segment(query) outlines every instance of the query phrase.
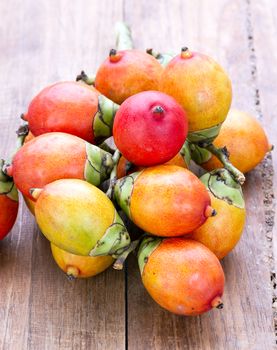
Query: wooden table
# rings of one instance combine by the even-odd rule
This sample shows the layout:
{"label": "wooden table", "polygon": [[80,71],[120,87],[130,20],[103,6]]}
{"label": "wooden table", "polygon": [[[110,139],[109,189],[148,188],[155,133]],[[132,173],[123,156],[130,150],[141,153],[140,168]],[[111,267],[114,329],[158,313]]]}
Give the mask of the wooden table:
{"label": "wooden table", "polygon": [[[273,349],[276,342],[277,316],[277,300],[274,256],[277,252],[276,230],[274,226],[274,193],[277,183],[274,174],[277,158],[275,150],[264,162],[248,175],[244,190],[247,204],[248,218],[243,238],[237,247],[223,262],[227,278],[223,311],[215,310],[200,317],[189,318],[175,316],[165,311],[153,302],[142,286],[135,258],[131,257],[124,272],[110,270],[92,279],[69,282],[57,267],[51,257],[48,241],[40,234],[32,216],[28,212],[24,204],[21,205],[16,225],[10,235],[0,243],[0,349],[6,350],[29,349],[39,350],[44,349],[142,349],[217,349]],[[55,81],[74,79],[81,69],[93,73],[114,44],[114,23],[119,20],[126,20],[132,27],[136,47],[144,49],[150,46],[162,51],[179,52],[181,45],[210,54],[225,67],[232,79],[234,95],[233,106],[254,113],[264,125],[272,143],[277,145],[277,99],[276,95],[277,69],[277,2],[273,0],[205,0],[151,0],[98,0],[69,1],[63,0],[12,0],[0,2],[1,19],[0,24],[0,102],[1,106],[0,123],[0,155],[7,158],[13,148],[20,114],[25,111],[31,98],[42,88]]]}

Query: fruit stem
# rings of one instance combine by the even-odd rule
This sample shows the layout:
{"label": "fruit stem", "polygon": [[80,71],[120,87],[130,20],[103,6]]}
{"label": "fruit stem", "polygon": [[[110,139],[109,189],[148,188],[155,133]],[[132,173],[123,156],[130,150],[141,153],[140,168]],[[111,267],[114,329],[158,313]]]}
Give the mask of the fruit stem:
{"label": "fruit stem", "polygon": [[76,76],[76,81],[82,81],[88,85],[93,85],[94,87],[95,83],[95,76],[88,77],[88,75],[82,70],[80,74]]}
{"label": "fruit stem", "polygon": [[126,50],[133,49],[133,41],[131,31],[128,25],[124,22],[117,22],[115,27],[116,37],[116,46],[117,50]]}
{"label": "fruit stem", "polygon": [[117,148],[113,155],[112,159],[113,159],[114,166],[111,172],[110,177],[110,181],[108,189],[106,193],[107,196],[112,200],[112,199],[114,195],[114,189],[117,179],[117,168],[119,160],[121,156],[121,154]]}
{"label": "fruit stem", "polygon": [[204,214],[206,218],[216,216],[214,215],[218,215],[217,214],[216,210],[209,205],[209,206],[206,207],[205,214]]}
{"label": "fruit stem", "polygon": [[211,302],[211,304],[212,308],[216,308],[221,309],[225,306],[224,305],[221,298],[218,296],[214,298]]}
{"label": "fruit stem", "polygon": [[107,152],[108,152],[113,155],[115,153],[115,149],[111,147],[110,146],[106,141],[104,141],[99,145],[98,146],[98,147]]}
{"label": "fruit stem", "polygon": [[73,266],[68,266],[66,272],[67,276],[69,280],[73,280],[79,276],[79,269],[77,267]]}
{"label": "fruit stem", "polygon": [[229,160],[229,155],[228,151],[226,147],[220,148],[218,148],[211,143],[208,144],[204,143],[200,145],[209,151],[215,156],[219,159],[224,166],[232,175],[235,179],[237,181],[242,185],[245,181],[245,177],[242,172],[240,172],[237,168],[233,166]]}
{"label": "fruit stem", "polygon": [[123,268],[124,263],[127,258],[128,257],[130,253],[134,251],[138,245],[140,241],[140,239],[133,241],[129,246],[117,259],[114,263],[113,266],[114,269],[118,270],[122,270]]}

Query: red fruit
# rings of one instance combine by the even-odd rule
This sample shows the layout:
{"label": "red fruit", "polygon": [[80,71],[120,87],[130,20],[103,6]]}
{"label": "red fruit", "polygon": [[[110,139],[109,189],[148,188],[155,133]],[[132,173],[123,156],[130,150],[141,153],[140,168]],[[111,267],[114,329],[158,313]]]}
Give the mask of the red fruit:
{"label": "red fruit", "polygon": [[136,50],[127,50],[121,51],[111,50],[110,55],[101,65],[98,70],[96,76],[95,85],[96,89],[116,103],[120,104],[129,97],[137,93],[148,90],[158,90],[159,80],[163,69],[160,63],[152,56],[144,52]]}
{"label": "red fruit", "polygon": [[195,241],[182,238],[161,239],[147,236],[141,244],[138,254],[138,260],[144,286],[155,301],[164,308],[176,314],[183,315],[197,315],[205,312],[214,307],[222,308],[223,304],[221,300],[224,288],[224,273],[219,261],[215,255],[210,250],[200,243]]}
{"label": "red fruit", "polygon": [[[105,136],[110,136],[111,127],[106,125],[112,121],[107,121],[102,125],[101,120],[106,118],[100,118],[100,125],[95,121],[103,111],[101,111],[101,103],[99,103],[99,96],[101,100],[99,92],[95,89],[76,82],[60,82],[49,86],[42,90],[30,103],[27,114],[23,118],[28,121],[30,130],[34,136],[50,132],[63,132],[75,135],[91,143],[95,143],[95,138]],[[115,111],[109,109],[113,116]],[[109,107],[112,108],[112,101]],[[99,132],[99,126],[101,130]]]}
{"label": "red fruit", "polygon": [[185,141],[188,129],[188,124],[186,114],[180,105],[171,97],[163,93],[154,91],[146,91],[135,95],[129,98],[122,104],[117,113],[114,121],[113,134],[115,143],[119,150],[126,159],[139,166],[148,166],[165,163],[171,159],[178,153]]}
{"label": "red fruit", "polygon": [[18,211],[18,193],[16,188],[11,178],[5,175],[2,171],[3,161],[0,161],[0,240],[4,238],[9,232],[12,228],[16,220],[17,215]]}
{"label": "red fruit", "polygon": [[59,179],[72,178],[85,180],[97,186],[108,177],[113,165],[112,159],[110,154],[100,149],[96,146],[92,145],[77,137],[69,134],[61,133],[48,133],[37,137],[23,145],[15,155],[11,166],[7,168],[8,174],[12,176],[16,185],[23,195],[33,199],[29,192],[31,188],[42,188],[47,184]]}

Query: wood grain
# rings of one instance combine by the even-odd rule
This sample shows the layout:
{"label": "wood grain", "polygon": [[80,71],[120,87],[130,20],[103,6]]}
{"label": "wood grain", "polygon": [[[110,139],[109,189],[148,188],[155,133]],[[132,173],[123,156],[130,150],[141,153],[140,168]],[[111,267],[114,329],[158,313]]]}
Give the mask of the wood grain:
{"label": "wood grain", "polygon": [[[248,175],[244,191],[246,199],[248,216],[244,235],[238,246],[223,262],[226,278],[226,285],[224,298],[225,308],[221,311],[216,310],[202,316],[193,318],[184,318],[172,315],[155,305],[142,286],[135,259],[130,261],[128,271],[128,342],[130,349],[271,349],[274,345],[273,319],[271,305],[270,268],[268,261],[268,252],[266,243],[265,216],[263,205],[263,187],[260,167]],[[126,3],[126,20],[141,31],[135,35],[136,46],[142,48],[154,45],[160,50],[171,50],[176,53],[183,45],[201,51],[216,58],[225,68],[231,76],[234,91],[233,106],[253,113],[257,113],[253,91],[253,82],[248,33],[249,11],[247,1],[215,1],[197,1],[192,2],[174,1],[173,8],[170,1],[161,1],[149,6],[147,1],[136,2],[136,6]],[[142,336],[136,336],[139,329]],[[160,25],[157,31],[157,18]]]}
{"label": "wood grain", "polygon": [[[277,251],[273,196],[276,192],[277,184],[274,174],[277,164],[275,152],[254,171],[249,174],[244,189],[247,205],[248,218],[244,235],[238,246],[223,262],[227,280],[224,298],[225,306],[222,311],[215,310],[200,317],[188,318],[175,316],[161,309],[148,295],[141,283],[135,258],[131,257],[128,263],[128,278],[125,285],[124,273],[111,270],[89,280],[69,282],[55,264],[51,256],[48,243],[39,232],[25,205],[21,205],[16,225],[9,236],[0,243],[0,317],[2,324],[0,331],[0,349],[6,350],[29,349],[119,349],[213,349],[265,350],[274,348],[274,334],[272,300],[277,304],[275,271]],[[276,99],[277,64],[276,35],[276,2],[269,0],[233,0],[190,1],[186,0],[134,1],[114,0],[71,2],[64,0],[43,0],[38,2],[14,0],[10,2],[0,2],[1,23],[0,54],[0,102],[1,106],[0,123],[0,156],[8,157],[13,149],[20,114],[25,111],[29,101],[41,88],[55,81],[74,79],[82,68],[92,74],[114,44],[113,32],[115,21],[124,19],[131,25],[136,47],[143,48],[152,47],[158,50],[176,52],[184,45],[215,57],[225,68],[231,76],[234,91],[233,106],[256,114],[266,128],[272,143],[277,144]],[[275,327],[277,323],[276,310],[274,304]],[[129,293],[125,301],[125,287]]]}
{"label": "wood grain", "polygon": [[[29,349],[125,349],[125,333],[124,272],[110,270],[92,279],[73,282],[69,282],[55,264],[51,256],[48,243],[38,231],[33,219],[23,204],[20,210],[17,224],[10,235],[0,245],[0,316],[3,325],[0,330],[0,349],[6,350]],[[122,19],[122,1],[82,1],[82,3],[63,1],[47,1],[35,2],[28,0],[23,2],[18,0],[8,3],[0,2],[1,22],[1,36],[0,75],[1,83],[0,102],[1,106],[0,131],[1,144],[0,153],[5,157],[10,154],[14,146],[16,129],[19,123],[19,115],[24,112],[32,96],[46,85],[59,80],[73,80],[82,68],[92,73],[106,55],[114,40],[113,33],[115,21]]]}

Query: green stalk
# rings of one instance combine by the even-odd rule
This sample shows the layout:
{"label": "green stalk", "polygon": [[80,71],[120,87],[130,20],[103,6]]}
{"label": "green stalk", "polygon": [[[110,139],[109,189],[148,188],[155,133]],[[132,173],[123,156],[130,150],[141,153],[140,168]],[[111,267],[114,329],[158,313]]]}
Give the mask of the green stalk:
{"label": "green stalk", "polygon": [[226,147],[220,148],[218,148],[211,143],[207,143],[206,145],[205,143],[201,145],[201,146],[210,152],[220,160],[224,167],[226,169],[232,174],[236,181],[237,181],[242,185],[245,181],[245,177],[242,172],[240,172],[237,168],[233,166],[229,160],[229,155],[228,151]]}
{"label": "green stalk", "polygon": [[93,85],[94,87],[95,83],[95,75],[89,77],[86,73],[82,70],[80,74],[76,76],[76,81],[82,81],[88,85]]}
{"label": "green stalk", "polygon": [[117,179],[117,168],[119,160],[121,156],[121,154],[117,148],[112,158],[113,159],[113,163],[114,165],[110,175],[110,181],[108,189],[106,193],[106,194],[112,201],[114,193],[114,189]]}
{"label": "green stalk", "polygon": [[116,48],[118,51],[121,50],[126,50],[133,49],[133,41],[131,31],[128,25],[124,22],[117,22],[115,27],[116,37]]}

